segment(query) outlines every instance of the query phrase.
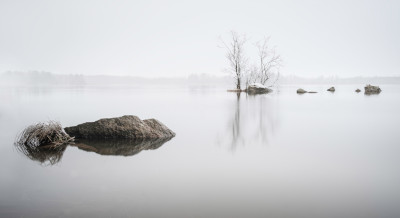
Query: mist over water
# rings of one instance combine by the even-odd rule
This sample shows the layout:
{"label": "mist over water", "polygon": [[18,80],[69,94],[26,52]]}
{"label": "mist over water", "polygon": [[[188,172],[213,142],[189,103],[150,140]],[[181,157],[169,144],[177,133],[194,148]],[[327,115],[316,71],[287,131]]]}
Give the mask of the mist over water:
{"label": "mist over water", "polygon": [[[362,89],[364,84],[336,85],[336,93],[326,92],[327,85],[283,85],[270,94],[253,96],[228,92],[219,86],[133,86],[121,88],[72,87],[66,88],[22,88],[2,87],[0,94],[0,170],[2,177],[0,181],[0,217],[161,217],[400,217],[400,210],[397,205],[400,200],[399,146],[400,136],[397,132],[400,106],[400,85],[381,85],[382,94],[369,96],[353,92],[357,88]],[[152,149],[137,151],[126,150],[130,155],[120,155],[115,149],[101,150],[108,145],[92,146],[107,155],[74,146],[66,146],[59,161],[53,165],[31,159],[16,150],[13,144],[16,135],[30,124],[51,119],[58,120],[65,127],[109,117],[115,117],[129,114],[136,115],[142,119],[157,118],[176,133],[176,137]],[[319,93],[299,95],[295,93],[299,86]]]}
{"label": "mist over water", "polygon": [[[121,1],[99,0],[94,1],[0,0],[0,217],[94,217],[185,218],[189,217],[222,218],[331,218],[400,217],[400,135],[398,130],[400,122],[400,1],[358,0],[311,0],[189,1],[173,0]],[[79,128],[70,128],[64,133],[62,127],[70,127],[105,118],[117,118]],[[364,87],[369,84],[370,91],[381,94],[364,95]],[[28,137],[32,133],[43,133],[41,139]],[[333,86],[337,89],[333,93],[326,90]]]}

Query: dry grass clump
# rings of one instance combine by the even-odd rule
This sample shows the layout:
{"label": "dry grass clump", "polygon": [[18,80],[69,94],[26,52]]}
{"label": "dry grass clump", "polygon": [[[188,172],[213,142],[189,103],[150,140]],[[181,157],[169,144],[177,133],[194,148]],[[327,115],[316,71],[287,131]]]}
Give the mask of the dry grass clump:
{"label": "dry grass clump", "polygon": [[69,136],[58,122],[51,121],[44,123],[40,123],[33,125],[29,126],[18,136],[15,145],[24,145],[29,147],[34,148],[41,146],[46,146],[55,147],[73,142],[74,138]]}
{"label": "dry grass clump", "polygon": [[61,160],[62,155],[65,150],[66,146],[74,141],[74,138],[69,136],[58,122],[52,121],[44,123],[40,123],[33,125],[29,126],[20,133],[17,137],[15,144],[18,150],[33,160],[36,160],[42,163],[47,162],[54,164]]}

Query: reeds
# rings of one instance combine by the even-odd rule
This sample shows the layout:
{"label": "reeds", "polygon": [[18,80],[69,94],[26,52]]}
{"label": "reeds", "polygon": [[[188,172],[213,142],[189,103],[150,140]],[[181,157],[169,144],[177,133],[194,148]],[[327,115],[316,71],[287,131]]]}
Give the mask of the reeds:
{"label": "reeds", "polygon": [[60,123],[54,121],[50,121],[45,123],[40,123],[33,125],[29,126],[25,129],[23,131],[18,137],[17,135],[16,144],[19,145],[23,145],[28,146],[32,148],[42,146],[46,146],[55,147],[73,142],[74,138],[69,136],[62,127]]}
{"label": "reeds", "polygon": [[44,123],[40,123],[29,126],[25,129],[18,135],[14,144],[15,144],[18,150],[33,160],[36,160],[42,163],[47,162],[54,164],[61,160],[62,155],[65,150],[66,146],[74,141],[74,138],[69,136],[58,122],[52,121]]}

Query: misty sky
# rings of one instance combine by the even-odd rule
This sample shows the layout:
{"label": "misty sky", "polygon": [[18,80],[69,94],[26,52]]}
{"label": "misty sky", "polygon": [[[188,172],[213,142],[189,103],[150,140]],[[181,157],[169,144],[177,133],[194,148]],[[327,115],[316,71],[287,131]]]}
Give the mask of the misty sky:
{"label": "misty sky", "polygon": [[224,50],[218,47],[220,36],[227,38],[230,30],[246,34],[251,42],[259,40],[264,36],[271,36],[271,43],[277,46],[277,50],[284,59],[283,73],[287,75],[310,76],[328,76],[332,75],[345,76],[387,76],[400,75],[400,1],[385,1],[379,0],[359,1],[235,1],[231,0],[221,1],[210,0],[196,1],[149,1],[95,0],[91,1],[77,0],[60,1],[50,0],[0,0],[0,72],[11,70],[40,70],[63,74],[84,74],[91,75],[100,74],[141,76],[152,77],[187,76],[194,73],[203,73],[223,75],[223,69],[227,67]]}

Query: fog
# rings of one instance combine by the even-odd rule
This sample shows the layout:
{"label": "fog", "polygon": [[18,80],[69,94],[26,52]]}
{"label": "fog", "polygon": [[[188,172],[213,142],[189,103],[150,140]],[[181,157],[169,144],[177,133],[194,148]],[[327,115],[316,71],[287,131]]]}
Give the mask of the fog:
{"label": "fog", "polygon": [[315,1],[251,1],[181,1],[75,0],[65,1],[43,0],[0,0],[0,143],[0,217],[228,217],[280,217],[284,218],[301,217],[319,218],[344,217],[400,217],[400,153],[398,127],[400,123],[400,1]]}
{"label": "fog", "polygon": [[226,38],[231,30],[246,34],[252,43],[266,36],[271,36],[271,42],[284,59],[283,74],[303,77],[330,76],[350,77],[359,76],[398,76],[400,64],[400,26],[398,22],[400,18],[400,1],[289,1],[203,1],[199,2],[177,1],[114,1],[100,0],[96,1],[2,0],[0,4],[0,72],[11,70],[24,71],[38,70],[62,74],[107,75],[123,75],[147,77],[186,77],[194,73],[224,76],[223,69],[227,66],[223,49],[218,47],[220,38]]}
{"label": "fog", "polygon": [[[307,85],[301,86],[319,94],[296,94],[297,87],[292,85],[284,86],[269,94],[251,95],[228,92],[222,87],[203,87],[161,86],[154,86],[102,88],[43,88],[44,86],[29,89],[0,87],[0,167],[1,176],[0,185],[0,217],[221,217],[280,217],[284,218],[305,217],[317,218],[346,217],[400,217],[399,158],[400,151],[398,130],[400,103],[400,85],[380,85],[383,91],[378,95],[365,95],[353,91],[363,85],[337,85],[335,93],[327,92],[328,85]],[[160,146],[139,148],[124,144],[107,141],[103,144],[92,141],[84,147],[80,144],[40,153],[20,153],[13,145],[16,136],[28,125],[49,120],[58,120],[64,127],[129,114],[136,115],[142,119],[155,118],[161,121],[176,133],[176,137]]]}
{"label": "fog", "polygon": [[[108,87],[112,88],[141,87],[157,88],[162,87],[191,87],[198,88],[217,87],[229,89],[234,88],[234,80],[230,75],[223,76],[211,74],[191,74],[186,77],[162,77],[148,78],[141,76],[125,76],[103,75],[64,75],[43,71],[9,71],[0,74],[0,88],[28,88],[32,87],[43,88],[76,88],[80,89],[93,88],[103,88]],[[292,75],[286,76],[281,74],[273,88],[277,89],[281,86],[290,85],[310,85],[314,84],[327,85],[354,84],[378,84],[382,85],[387,84],[400,84],[400,77],[337,77],[333,76],[305,77],[301,77]]]}

